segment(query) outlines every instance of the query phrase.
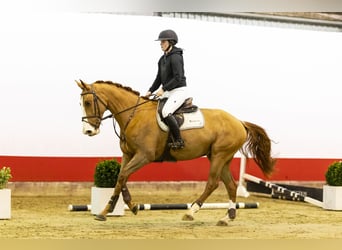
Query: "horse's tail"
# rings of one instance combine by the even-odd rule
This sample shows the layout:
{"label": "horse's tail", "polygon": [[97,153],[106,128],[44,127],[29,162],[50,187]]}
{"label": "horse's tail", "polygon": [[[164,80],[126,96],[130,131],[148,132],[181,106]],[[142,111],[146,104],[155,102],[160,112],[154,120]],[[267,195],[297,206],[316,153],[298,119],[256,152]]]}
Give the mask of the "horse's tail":
{"label": "horse's tail", "polygon": [[271,157],[271,141],[264,129],[257,125],[249,122],[243,122],[244,127],[246,128],[247,134],[247,138],[245,146],[240,151],[248,158],[248,153],[253,157],[255,162],[260,168],[264,174],[268,177],[272,174],[276,160]]}

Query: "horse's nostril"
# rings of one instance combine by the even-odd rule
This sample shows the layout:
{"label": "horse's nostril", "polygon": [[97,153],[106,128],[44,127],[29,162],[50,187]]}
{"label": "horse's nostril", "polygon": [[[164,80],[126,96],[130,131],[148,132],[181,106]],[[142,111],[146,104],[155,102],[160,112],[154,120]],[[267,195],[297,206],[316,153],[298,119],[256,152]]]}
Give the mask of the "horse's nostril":
{"label": "horse's nostril", "polygon": [[86,130],[86,134],[88,135],[92,134],[92,131],[90,130]]}

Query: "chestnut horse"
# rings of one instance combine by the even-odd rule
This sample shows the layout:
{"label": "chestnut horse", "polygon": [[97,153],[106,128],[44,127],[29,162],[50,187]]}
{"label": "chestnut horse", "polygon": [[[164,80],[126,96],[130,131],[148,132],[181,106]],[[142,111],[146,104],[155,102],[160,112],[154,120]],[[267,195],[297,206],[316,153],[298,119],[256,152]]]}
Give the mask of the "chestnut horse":
{"label": "chestnut horse", "polygon": [[[105,221],[107,213],[112,212],[121,193],[126,204],[133,213],[137,214],[139,208],[137,204],[132,202],[130,194],[126,184],[129,176],[142,167],[147,164],[161,159],[165,152],[167,144],[168,134],[160,129],[156,119],[157,101],[142,97],[135,91],[120,84],[107,81],[97,81],[92,84],[88,84],[81,81],[75,81],[82,90],[81,97],[81,105],[84,116],[82,117],[84,134],[91,136],[98,134],[101,121],[110,117],[116,120],[120,128],[120,146],[123,153],[121,165],[121,169],[113,195],[104,209],[95,219]],[[208,179],[204,191],[199,198],[195,200],[182,219],[187,220],[193,220],[196,213],[204,202],[218,186],[220,180],[224,183],[229,199],[229,207],[225,216],[219,220],[218,225],[227,225],[229,220],[233,220],[236,215],[235,207],[237,186],[230,172],[229,166],[235,153],[239,150],[246,156],[250,154],[265,175],[268,176],[273,172],[274,160],[271,156],[271,141],[263,128],[249,122],[242,122],[227,112],[216,109],[201,109],[205,122],[205,127],[180,131],[185,142],[185,148],[178,150],[169,149],[168,154],[176,160],[181,161],[206,156],[210,162],[210,169]],[[102,117],[106,110],[112,112],[110,116]]]}

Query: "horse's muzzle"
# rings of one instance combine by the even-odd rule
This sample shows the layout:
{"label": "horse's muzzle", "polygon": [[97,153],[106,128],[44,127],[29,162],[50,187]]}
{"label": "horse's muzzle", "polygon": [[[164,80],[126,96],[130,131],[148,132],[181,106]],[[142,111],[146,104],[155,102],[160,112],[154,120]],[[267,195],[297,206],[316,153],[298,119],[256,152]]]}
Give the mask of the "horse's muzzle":
{"label": "horse's muzzle", "polygon": [[96,135],[100,132],[97,132],[97,130],[94,131],[90,130],[86,130],[84,133],[85,135],[92,136]]}
{"label": "horse's muzzle", "polygon": [[88,123],[84,122],[83,125],[83,132],[85,135],[92,136],[96,135],[100,133],[100,129],[99,128],[95,128]]}

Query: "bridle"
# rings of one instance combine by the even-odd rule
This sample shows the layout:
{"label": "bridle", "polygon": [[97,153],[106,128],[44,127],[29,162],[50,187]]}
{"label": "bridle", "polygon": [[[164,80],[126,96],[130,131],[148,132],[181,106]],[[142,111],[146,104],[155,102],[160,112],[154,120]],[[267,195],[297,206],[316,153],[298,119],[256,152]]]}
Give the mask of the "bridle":
{"label": "bridle", "polygon": [[[101,123],[101,121],[106,119],[110,117],[106,117],[102,118],[100,114],[99,103],[99,102],[103,105],[104,105],[107,110],[107,105],[102,99],[98,97],[93,89],[92,89],[89,91],[81,93],[81,96],[89,95],[93,95],[93,101],[94,111],[94,115],[84,116],[82,118],[82,122],[86,122],[88,123],[95,128],[98,128]],[[98,125],[97,123],[95,124],[90,122],[88,119],[94,119],[95,117],[99,123]]]}
{"label": "bridle", "polygon": [[[81,93],[81,96],[89,95],[93,95],[94,115],[84,116],[82,118],[82,122],[86,122],[88,123],[95,128],[98,128],[101,124],[102,121],[107,119],[109,118],[113,118],[113,125],[114,131],[118,138],[123,141],[125,140],[125,135],[124,133],[134,115],[137,108],[139,106],[151,101],[150,99],[147,100],[141,103],[139,103],[140,99],[139,95],[135,105],[118,112],[114,114],[110,114],[104,117],[101,117],[100,112],[99,106],[99,102],[103,105],[105,106],[106,110],[108,110],[108,107],[106,103],[98,96],[93,88],[89,91],[88,91]],[[120,136],[116,129],[115,122],[115,117],[118,116],[118,115],[133,109],[132,113],[130,114],[129,118],[126,123],[123,131],[122,136]],[[91,123],[88,119],[93,119],[95,118],[100,123],[96,124]]]}

